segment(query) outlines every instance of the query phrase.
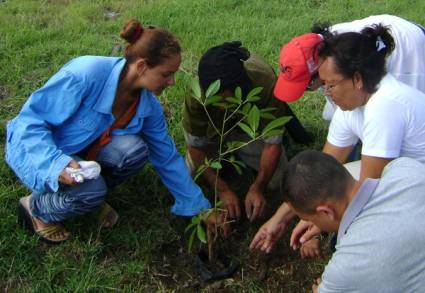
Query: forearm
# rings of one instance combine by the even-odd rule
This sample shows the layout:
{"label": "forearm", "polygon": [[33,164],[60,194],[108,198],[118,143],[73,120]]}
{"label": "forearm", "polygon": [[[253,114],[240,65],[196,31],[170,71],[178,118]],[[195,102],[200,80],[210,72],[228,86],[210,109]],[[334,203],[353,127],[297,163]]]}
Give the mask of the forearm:
{"label": "forearm", "polygon": [[282,203],[276,212],[273,216],[273,218],[274,218],[280,222],[286,224],[295,217],[295,213],[293,211],[285,201],[284,203]]}
{"label": "forearm", "polygon": [[265,144],[265,145],[261,154],[260,164],[258,173],[256,178],[250,188],[259,191],[263,192],[266,188],[276,169],[279,162],[282,151],[280,144]]}
{"label": "forearm", "polygon": [[322,152],[328,154],[332,156],[341,163],[345,163],[348,157],[354,146],[342,147],[338,147],[334,145],[327,141],[324,146]]}

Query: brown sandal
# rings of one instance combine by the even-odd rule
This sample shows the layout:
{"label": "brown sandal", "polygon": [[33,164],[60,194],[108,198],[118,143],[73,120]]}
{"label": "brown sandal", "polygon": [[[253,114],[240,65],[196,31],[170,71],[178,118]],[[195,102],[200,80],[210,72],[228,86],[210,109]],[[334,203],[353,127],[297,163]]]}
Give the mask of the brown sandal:
{"label": "brown sandal", "polygon": [[102,206],[101,206],[98,220],[100,228],[112,228],[117,223],[119,216],[117,212],[107,203],[103,202]]}
{"label": "brown sandal", "polygon": [[59,244],[65,241],[69,238],[70,234],[66,229],[61,223],[53,223],[47,224],[47,226],[42,228],[38,228],[33,216],[32,216],[23,203],[24,198],[19,199],[19,216],[20,220],[25,227],[37,235],[38,235],[41,240],[46,242],[50,244]]}

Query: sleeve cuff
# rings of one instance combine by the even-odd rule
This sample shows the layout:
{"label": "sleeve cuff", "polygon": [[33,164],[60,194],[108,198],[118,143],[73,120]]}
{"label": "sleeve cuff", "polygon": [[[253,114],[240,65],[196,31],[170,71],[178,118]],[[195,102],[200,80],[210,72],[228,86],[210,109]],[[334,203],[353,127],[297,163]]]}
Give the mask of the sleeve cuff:
{"label": "sleeve cuff", "polygon": [[197,203],[177,202],[171,207],[171,212],[176,215],[179,216],[186,216],[190,217],[198,214],[203,210],[208,209],[212,207],[209,201],[203,196],[202,195],[200,199]]}
{"label": "sleeve cuff", "polygon": [[58,191],[59,187],[59,184],[58,179],[61,172],[62,172],[72,159],[72,158],[66,155],[61,155],[58,159],[54,161],[51,168],[50,168],[48,176],[45,181],[44,186],[46,191],[49,192],[54,192]]}

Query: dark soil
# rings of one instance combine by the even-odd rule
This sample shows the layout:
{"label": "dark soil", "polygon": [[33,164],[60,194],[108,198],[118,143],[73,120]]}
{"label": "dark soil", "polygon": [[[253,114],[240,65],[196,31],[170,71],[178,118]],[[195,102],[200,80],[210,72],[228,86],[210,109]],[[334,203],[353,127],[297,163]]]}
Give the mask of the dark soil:
{"label": "dark soil", "polygon": [[[326,244],[324,249],[325,259],[302,260],[298,251],[294,251],[289,247],[290,227],[288,232],[271,253],[267,255],[257,251],[249,251],[250,242],[262,223],[272,215],[279,204],[280,199],[270,194],[267,198],[268,202],[267,215],[264,219],[251,223],[243,217],[239,222],[232,224],[232,234],[226,239],[219,238],[214,245],[215,253],[220,252],[238,263],[238,269],[232,278],[212,283],[205,283],[201,280],[196,265],[196,253],[201,249],[207,249],[205,244],[202,248],[198,242],[192,249],[192,254],[187,253],[187,235],[183,235],[180,239],[169,243],[162,243],[155,254],[157,259],[153,262],[153,274],[165,284],[167,288],[176,292],[231,292],[303,292],[310,291],[314,280],[320,276],[329,256],[329,249]],[[180,236],[189,221],[179,218],[173,221],[173,227]],[[221,263],[210,268],[216,270],[224,267]],[[231,174],[231,178],[237,178],[235,174]],[[250,182],[246,179],[238,182]]]}

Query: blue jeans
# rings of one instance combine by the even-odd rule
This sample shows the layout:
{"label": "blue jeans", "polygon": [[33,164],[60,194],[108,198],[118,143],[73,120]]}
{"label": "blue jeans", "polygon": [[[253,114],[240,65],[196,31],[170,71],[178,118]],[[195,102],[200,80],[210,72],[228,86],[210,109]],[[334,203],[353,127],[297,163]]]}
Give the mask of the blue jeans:
{"label": "blue jeans", "polygon": [[[142,169],[147,161],[149,152],[146,144],[140,136],[134,135],[127,135],[123,136],[113,136],[111,142],[102,148],[97,155],[96,161],[101,165],[102,169],[101,175],[98,179],[86,180],[83,183],[72,186],[61,184],[59,190],[53,193],[40,193],[32,192],[30,199],[30,207],[32,214],[41,220],[45,223],[58,222],[77,215],[82,215],[100,207],[107,193],[107,190],[121,183]],[[73,156],[77,161],[82,160],[77,156]]]}

